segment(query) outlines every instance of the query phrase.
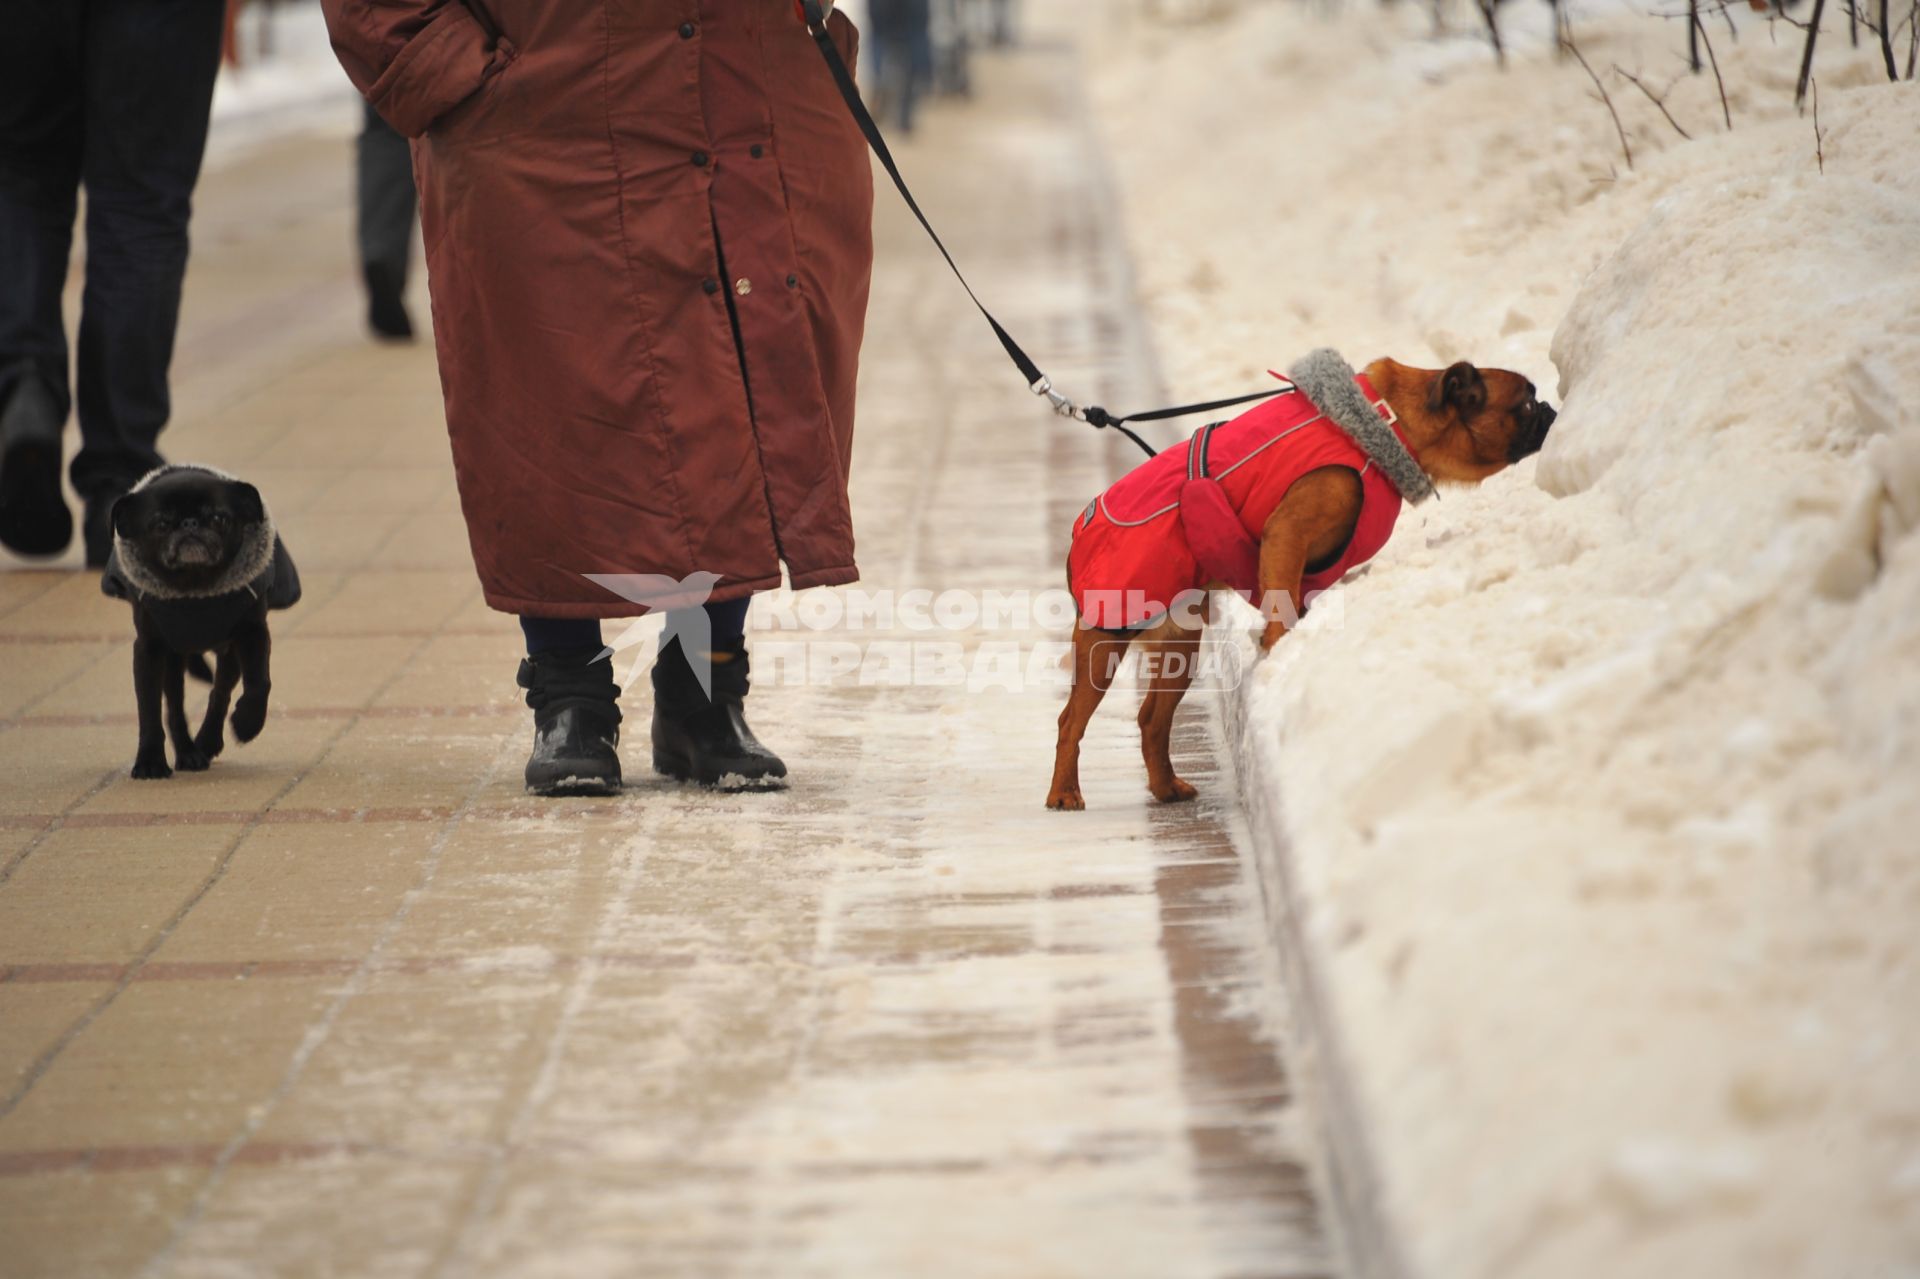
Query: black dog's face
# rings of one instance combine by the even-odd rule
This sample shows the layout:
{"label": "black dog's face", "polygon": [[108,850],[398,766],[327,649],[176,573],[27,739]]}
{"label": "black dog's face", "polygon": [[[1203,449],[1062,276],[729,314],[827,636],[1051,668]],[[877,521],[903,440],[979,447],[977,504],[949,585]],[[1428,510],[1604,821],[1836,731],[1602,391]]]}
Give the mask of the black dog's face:
{"label": "black dog's face", "polygon": [[1538,398],[1534,385],[1527,381],[1524,398],[1512,408],[1514,429],[1509,442],[1507,460],[1509,464],[1515,463],[1539,451],[1557,416],[1556,409]]}
{"label": "black dog's face", "polygon": [[252,484],[194,471],[174,471],[119,499],[111,510],[114,530],[147,572],[171,584],[190,591],[213,582],[230,567],[266,516],[260,494]]}

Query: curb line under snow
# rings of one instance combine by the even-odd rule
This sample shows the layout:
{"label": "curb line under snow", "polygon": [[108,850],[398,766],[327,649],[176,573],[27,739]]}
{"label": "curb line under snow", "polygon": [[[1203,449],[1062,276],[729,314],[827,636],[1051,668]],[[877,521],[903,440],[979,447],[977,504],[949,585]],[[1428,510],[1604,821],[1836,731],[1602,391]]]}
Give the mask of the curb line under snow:
{"label": "curb line under snow", "polygon": [[[1333,1242],[1357,1279],[1412,1279],[1384,1207],[1374,1154],[1375,1145],[1363,1104],[1353,1087],[1348,1057],[1310,934],[1312,906],[1304,897],[1277,789],[1260,781],[1277,775],[1277,732],[1253,720],[1251,680],[1243,680],[1216,701],[1217,746],[1231,759],[1249,845],[1250,873],[1260,897],[1264,934],[1275,955],[1289,999],[1292,1026],[1285,1058],[1321,1154],[1323,1207],[1329,1217]],[[1217,630],[1210,642],[1235,643],[1257,656],[1243,620],[1228,619],[1229,636]]]}

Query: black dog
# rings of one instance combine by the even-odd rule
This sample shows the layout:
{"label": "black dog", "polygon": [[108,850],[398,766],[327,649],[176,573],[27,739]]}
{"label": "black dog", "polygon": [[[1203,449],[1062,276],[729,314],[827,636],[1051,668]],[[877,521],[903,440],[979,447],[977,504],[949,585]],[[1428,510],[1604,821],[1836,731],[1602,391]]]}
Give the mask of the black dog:
{"label": "black dog", "polygon": [[[270,686],[268,610],[288,608],[300,598],[299,576],[278,537],[257,488],[220,471],[196,465],[166,465],[149,473],[112,507],[113,547],[102,578],[103,593],[132,603],[135,624],[134,675],[140,741],[131,776],[144,779],[169,778],[164,737],[171,736],[178,769],[203,771],[224,747],[223,722],[236,684],[245,683],[231,717],[235,737],[244,744],[264,727]],[[184,676],[189,671],[213,685],[198,735],[190,735],[184,703]],[[215,653],[218,667],[209,672],[204,656]],[[166,734],[162,734],[162,691],[166,698]]]}

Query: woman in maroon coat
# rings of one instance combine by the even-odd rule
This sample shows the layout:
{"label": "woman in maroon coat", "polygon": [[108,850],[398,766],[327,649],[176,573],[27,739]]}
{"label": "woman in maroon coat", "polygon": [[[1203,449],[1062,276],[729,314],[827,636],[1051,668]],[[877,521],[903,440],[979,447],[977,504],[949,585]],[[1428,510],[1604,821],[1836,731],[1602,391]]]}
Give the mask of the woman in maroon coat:
{"label": "woman in maroon coat", "polygon": [[[519,674],[537,723],[527,785],[544,794],[618,787],[616,686],[601,653],[598,619],[705,605],[706,616],[674,611],[655,671],[654,766],[673,777],[777,784],[785,765],[753,739],[740,714],[748,677],[742,630],[749,595],[778,585],[783,561],[795,589],[856,580],[848,491],[857,361],[870,282],[872,185],[864,144],[791,0],[465,0],[323,0],[333,44],[356,87],[413,146],[447,424],[474,559],[488,604],[522,618],[530,653]],[[842,13],[828,27],[850,64],[858,36]]]}

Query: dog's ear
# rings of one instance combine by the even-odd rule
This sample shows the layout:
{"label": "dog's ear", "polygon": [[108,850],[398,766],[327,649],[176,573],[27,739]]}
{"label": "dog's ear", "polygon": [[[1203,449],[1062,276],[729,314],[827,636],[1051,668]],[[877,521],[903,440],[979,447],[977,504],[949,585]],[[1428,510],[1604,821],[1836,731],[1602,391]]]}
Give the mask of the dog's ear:
{"label": "dog's ear", "polygon": [[145,491],[125,493],[115,500],[110,510],[110,524],[116,535],[129,540],[138,538],[144,530],[150,506],[151,494]]}
{"label": "dog's ear", "polygon": [[1456,410],[1462,418],[1472,418],[1486,407],[1487,395],[1486,384],[1479,370],[1471,362],[1461,361],[1450,365],[1432,384],[1429,397],[1429,408],[1436,412],[1446,409]]}
{"label": "dog's ear", "polygon": [[230,487],[229,496],[235,515],[245,523],[259,523],[265,519],[264,502],[257,488],[250,483],[236,480]]}

